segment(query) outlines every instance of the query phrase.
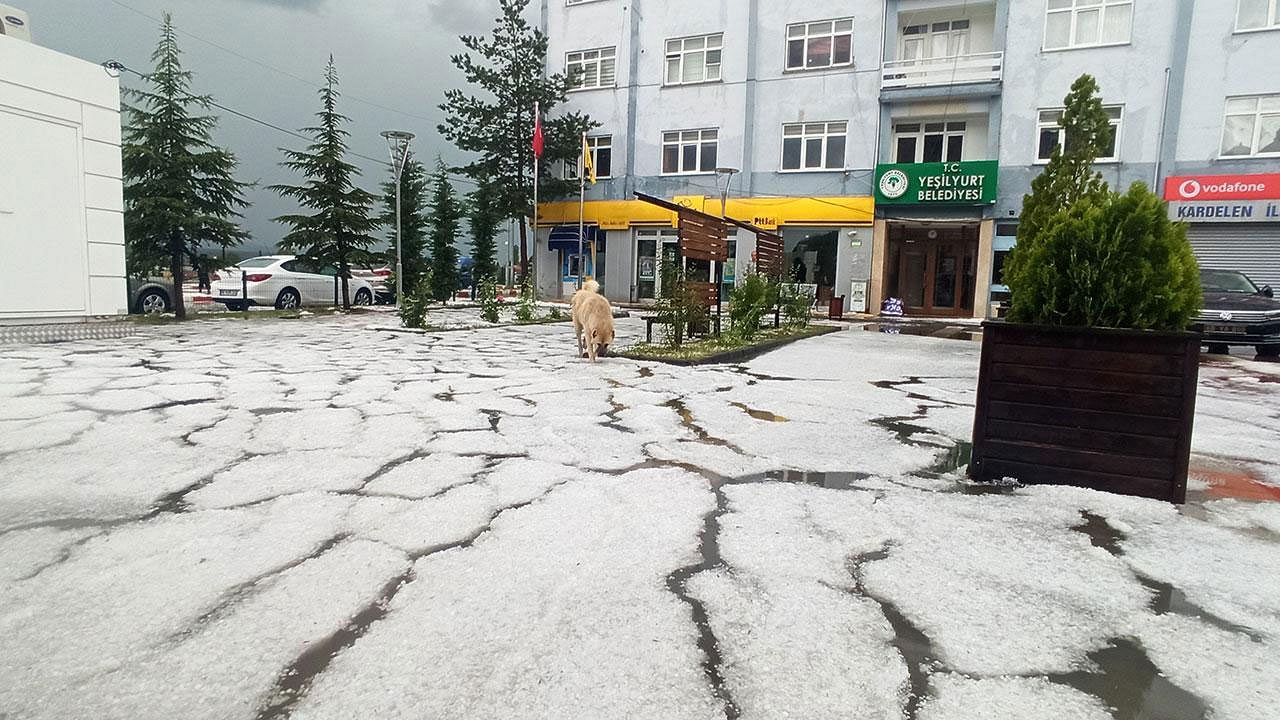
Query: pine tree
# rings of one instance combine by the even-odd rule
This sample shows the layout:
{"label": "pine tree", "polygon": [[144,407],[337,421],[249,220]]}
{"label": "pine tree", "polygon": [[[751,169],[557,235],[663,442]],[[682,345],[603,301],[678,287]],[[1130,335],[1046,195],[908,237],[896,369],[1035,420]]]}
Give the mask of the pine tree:
{"label": "pine tree", "polygon": [[355,166],[345,161],[347,131],[340,126],[350,120],[336,111],[339,96],[337,71],[331,54],[325,73],[325,85],[319,90],[323,108],[316,114],[320,124],[301,130],[315,138],[305,151],[282,149],[287,159],[281,165],[304,175],[303,185],[275,185],[270,188],[285,197],[295,199],[314,214],[292,214],[276,217],[276,221],[292,227],[278,245],[284,251],[295,252],[323,263],[335,265],[341,278],[342,306],[349,309],[350,299],[348,277],[350,264],[361,256],[374,241],[371,234],[379,222],[369,216],[375,197],[370,193],[355,186],[354,180],[360,173]]}
{"label": "pine tree", "polygon": [[431,296],[437,300],[446,301],[452,297],[457,288],[459,280],[458,265],[458,252],[455,245],[463,212],[447,176],[448,168],[438,159],[437,170],[432,179],[432,208],[428,218],[431,253]]}
{"label": "pine tree", "polygon": [[[531,218],[533,210],[533,158],[532,143],[535,102],[543,115],[544,152],[539,165],[540,201],[567,196],[577,187],[548,173],[554,161],[573,161],[580,151],[580,135],[596,125],[579,111],[551,118],[551,110],[566,99],[570,81],[563,73],[543,74],[547,64],[547,36],[524,20],[529,0],[499,0],[502,14],[495,22],[491,37],[461,36],[466,52],[450,58],[471,85],[483,92],[479,97],[455,88],[446,92],[446,102],[439,107],[446,113],[446,122],[438,126],[441,135],[469,155],[479,156],[462,169],[477,181],[488,177],[501,192],[496,195],[496,215],[500,218],[516,217]],[[528,270],[527,221],[520,226],[520,266]]]}
{"label": "pine tree", "polygon": [[152,56],[155,70],[144,78],[152,89],[125,91],[138,102],[127,107],[129,122],[124,130],[123,159],[126,240],[130,275],[144,275],[166,263],[173,277],[172,303],[177,318],[185,318],[186,312],[182,291],[183,270],[187,260],[198,258],[204,245],[224,248],[238,244],[250,236],[235,223],[246,204],[242,193],[248,184],[235,181],[236,158],[231,152],[213,145],[211,136],[217,117],[195,114],[209,109],[211,97],[191,94],[191,72],[183,70],[171,16],[165,12],[161,28],[161,38]]}
{"label": "pine tree", "polygon": [[[396,278],[397,295],[403,287],[404,294],[411,293],[423,276],[428,266],[425,253],[427,241],[427,220],[426,203],[428,190],[426,172],[421,163],[410,153],[401,175],[401,223],[402,241],[401,258],[405,279]],[[393,171],[393,178],[382,184],[383,198],[383,211],[378,219],[388,230],[388,237],[391,243],[387,255],[388,266],[394,269],[396,265],[396,191]]]}
{"label": "pine tree", "polygon": [[498,272],[496,257],[496,237],[501,220],[496,208],[497,196],[497,189],[489,179],[483,179],[471,196],[469,222],[472,238],[471,256],[473,261],[472,275],[477,284],[487,279],[496,279]]}

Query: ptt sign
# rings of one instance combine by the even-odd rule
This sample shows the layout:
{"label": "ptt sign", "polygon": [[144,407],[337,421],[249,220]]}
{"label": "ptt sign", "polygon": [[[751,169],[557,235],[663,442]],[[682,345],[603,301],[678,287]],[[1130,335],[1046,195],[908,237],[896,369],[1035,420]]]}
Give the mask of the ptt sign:
{"label": "ptt sign", "polygon": [[778,218],[775,216],[754,216],[752,222],[752,224],[763,229],[777,229],[778,225]]}

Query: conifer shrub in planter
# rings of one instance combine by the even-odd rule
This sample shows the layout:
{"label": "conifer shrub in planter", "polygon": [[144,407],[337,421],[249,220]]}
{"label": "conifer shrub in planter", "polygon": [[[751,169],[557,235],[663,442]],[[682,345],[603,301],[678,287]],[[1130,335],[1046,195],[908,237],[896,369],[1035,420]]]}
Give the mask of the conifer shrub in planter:
{"label": "conifer shrub in planter", "polygon": [[1068,94],[1063,121],[1067,149],[1056,153],[1025,199],[1017,244],[1006,266],[1005,279],[1012,295],[1008,321],[985,323],[976,407],[971,477],[985,482],[1012,478],[1024,483],[1066,484],[1184,502],[1198,371],[1200,336],[1184,331],[1201,303],[1198,268],[1181,224],[1169,221],[1165,204],[1139,182],[1123,194],[1111,192],[1092,166],[1100,148],[1108,146],[1110,130],[1092,78],[1083,75]]}

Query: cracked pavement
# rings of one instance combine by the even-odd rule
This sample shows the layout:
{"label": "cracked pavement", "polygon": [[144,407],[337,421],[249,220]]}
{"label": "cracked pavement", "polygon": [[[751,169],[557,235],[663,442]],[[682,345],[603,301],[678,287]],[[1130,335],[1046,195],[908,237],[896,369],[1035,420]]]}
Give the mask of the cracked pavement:
{"label": "cracked pavement", "polygon": [[[611,358],[594,365],[575,358],[568,324],[412,334],[380,330],[390,315],[368,314],[257,323],[215,321],[143,328],[127,339],[0,349],[0,718],[868,718],[938,720],[993,718],[1271,718],[1280,702],[1280,503],[1264,501],[1280,487],[1280,375],[1273,366],[1215,359],[1202,366],[1190,500],[1185,507],[1064,487],[986,488],[962,482],[979,351],[977,343],[848,330],[796,343],[743,365],[683,368]],[[620,345],[640,337],[639,320],[618,321]]]}

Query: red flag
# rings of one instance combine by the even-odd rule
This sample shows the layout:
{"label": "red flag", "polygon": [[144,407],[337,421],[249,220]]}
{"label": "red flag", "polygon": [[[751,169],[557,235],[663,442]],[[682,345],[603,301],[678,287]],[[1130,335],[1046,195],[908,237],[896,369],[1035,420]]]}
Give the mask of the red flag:
{"label": "red flag", "polygon": [[540,158],[543,153],[544,146],[543,131],[540,116],[535,105],[535,122],[532,146],[535,158]]}

